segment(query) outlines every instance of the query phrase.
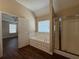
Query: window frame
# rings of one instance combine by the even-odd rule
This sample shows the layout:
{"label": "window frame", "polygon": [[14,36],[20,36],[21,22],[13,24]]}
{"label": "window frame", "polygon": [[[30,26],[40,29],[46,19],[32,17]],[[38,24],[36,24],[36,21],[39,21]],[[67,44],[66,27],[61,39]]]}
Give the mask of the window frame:
{"label": "window frame", "polygon": [[36,32],[43,33],[49,33],[50,31],[50,26],[49,28],[49,32],[39,32],[38,29],[39,29],[38,26],[39,22],[42,21],[47,21],[48,20],[50,24],[50,20],[48,19],[42,19],[40,20],[36,20]]}
{"label": "window frame", "polygon": [[[16,34],[17,32],[17,24],[15,23],[11,23],[7,26],[9,26],[8,29],[9,27],[9,32],[8,30],[9,34]],[[10,33],[10,24],[12,24],[16,25],[16,32],[12,33]]]}

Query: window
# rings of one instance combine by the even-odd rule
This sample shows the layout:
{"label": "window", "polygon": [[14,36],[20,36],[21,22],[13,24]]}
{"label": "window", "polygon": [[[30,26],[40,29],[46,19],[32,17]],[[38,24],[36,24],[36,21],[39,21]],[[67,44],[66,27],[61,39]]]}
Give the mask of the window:
{"label": "window", "polygon": [[15,24],[9,24],[9,33],[16,33],[17,29],[17,25]]}
{"label": "window", "polygon": [[50,21],[49,20],[45,20],[43,21],[39,21],[38,24],[38,32],[49,32],[50,30]]}

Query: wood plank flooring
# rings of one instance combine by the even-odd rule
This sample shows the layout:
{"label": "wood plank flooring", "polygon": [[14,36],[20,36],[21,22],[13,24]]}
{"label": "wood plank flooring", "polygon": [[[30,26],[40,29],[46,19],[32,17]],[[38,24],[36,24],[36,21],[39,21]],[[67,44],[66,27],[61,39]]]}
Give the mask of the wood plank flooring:
{"label": "wood plank flooring", "polygon": [[4,44],[3,42],[4,48],[4,57],[0,59],[69,59],[67,58],[66,58],[57,54],[54,54],[54,56],[49,55],[49,54],[42,51],[36,48],[29,45],[20,49],[17,48],[17,38],[12,38],[14,39],[5,39],[3,40]]}

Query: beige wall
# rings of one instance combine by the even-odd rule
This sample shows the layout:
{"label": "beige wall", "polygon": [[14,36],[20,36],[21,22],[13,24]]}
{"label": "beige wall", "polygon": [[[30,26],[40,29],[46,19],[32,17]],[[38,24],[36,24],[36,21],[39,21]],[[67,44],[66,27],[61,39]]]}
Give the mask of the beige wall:
{"label": "beige wall", "polygon": [[56,12],[57,12],[64,9],[78,5],[79,5],[79,0],[53,0],[53,5]]}
{"label": "beige wall", "polygon": [[18,16],[21,16],[26,18],[27,15],[31,14],[27,9],[18,3],[14,0],[0,0],[0,11],[3,11],[14,14]]}
{"label": "beige wall", "polygon": [[79,5],[75,5],[77,6],[74,6],[61,10],[58,12],[55,13],[59,16],[71,16],[78,15],[79,13]]}
{"label": "beige wall", "polygon": [[63,15],[62,16],[70,15],[74,14],[73,15],[77,13],[78,13],[79,7],[79,0],[53,0],[53,5],[55,13],[59,16]]}

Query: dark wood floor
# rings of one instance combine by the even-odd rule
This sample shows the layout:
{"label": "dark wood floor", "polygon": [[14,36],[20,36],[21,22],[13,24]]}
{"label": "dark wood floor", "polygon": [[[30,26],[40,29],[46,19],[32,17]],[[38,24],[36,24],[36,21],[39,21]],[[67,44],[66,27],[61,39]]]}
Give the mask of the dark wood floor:
{"label": "dark wood floor", "polygon": [[25,47],[20,49],[17,48],[17,38],[12,38],[14,39],[5,39],[3,40],[4,44],[3,42],[4,48],[4,57],[1,59],[69,59],[67,58],[66,58],[57,54],[53,53],[55,54],[52,56],[40,50],[28,45],[28,46]]}

